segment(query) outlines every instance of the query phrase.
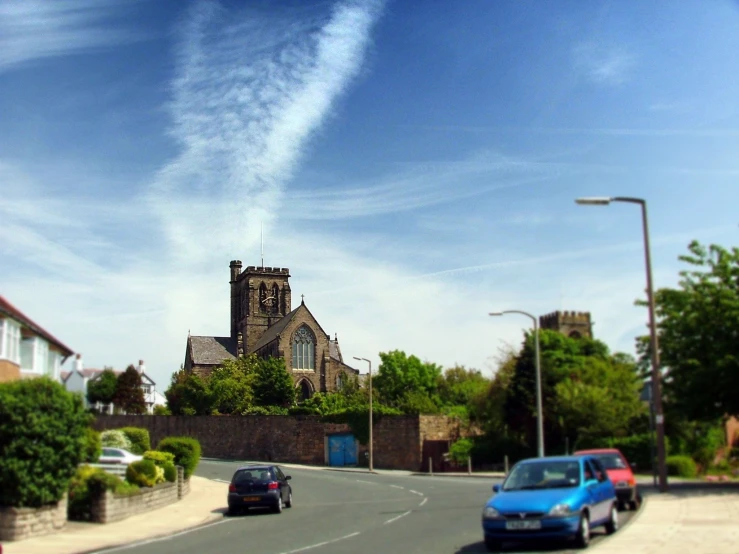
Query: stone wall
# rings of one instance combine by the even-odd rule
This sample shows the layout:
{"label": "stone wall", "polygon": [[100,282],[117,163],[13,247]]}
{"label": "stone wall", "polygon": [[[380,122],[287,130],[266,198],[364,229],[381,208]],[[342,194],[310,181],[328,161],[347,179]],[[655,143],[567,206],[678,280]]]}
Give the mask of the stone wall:
{"label": "stone wall", "polygon": [[[149,430],[153,448],[162,439],[169,436],[190,436],[199,440],[204,457],[317,465],[327,465],[325,444],[327,435],[352,432],[348,424],[324,423],[319,416],[191,416],[117,415],[97,417],[94,426],[99,431],[127,426],[145,427]],[[443,416],[405,416],[383,416],[374,426],[373,454],[375,467],[379,469],[402,469],[416,471],[421,467],[421,449],[425,435],[430,434],[438,439],[459,437],[459,426],[455,423],[443,423],[449,419]],[[360,444],[359,455],[361,465],[365,465],[367,447]]]}
{"label": "stone wall", "polygon": [[178,483],[166,482],[150,488],[141,488],[137,494],[131,495],[117,495],[108,490],[104,494],[93,500],[91,512],[91,521],[98,523],[109,523],[122,520],[132,516],[166,506],[179,500],[179,490]]}
{"label": "stone wall", "polygon": [[67,519],[67,497],[65,493],[64,498],[56,504],[37,508],[0,507],[0,541],[16,541],[57,532],[65,526]]}

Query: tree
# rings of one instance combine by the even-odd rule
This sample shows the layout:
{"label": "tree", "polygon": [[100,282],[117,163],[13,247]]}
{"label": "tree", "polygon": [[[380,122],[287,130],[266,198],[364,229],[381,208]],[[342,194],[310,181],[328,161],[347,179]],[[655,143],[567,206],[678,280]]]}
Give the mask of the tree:
{"label": "tree", "polygon": [[444,405],[451,406],[468,405],[472,399],[487,389],[491,385],[491,380],[485,377],[479,370],[473,369],[467,369],[463,366],[455,366],[445,370],[443,376],[439,379],[438,388],[440,400]]}
{"label": "tree", "polygon": [[105,368],[99,376],[88,383],[86,396],[89,403],[94,405],[99,402],[104,405],[112,404],[117,386],[117,378],[113,370],[109,368]]}
{"label": "tree", "polygon": [[679,260],[690,265],[690,269],[681,271],[678,289],[662,288],[655,293],[661,362],[667,373],[665,380],[665,400],[673,405],[688,418],[710,421],[729,415],[739,415],[739,349],[739,248],[727,249],[717,245],[704,246],[694,240],[688,247],[689,254],[680,256]]}
{"label": "tree", "polygon": [[213,410],[220,414],[241,414],[253,404],[254,396],[252,388],[256,377],[255,371],[259,363],[259,358],[253,355],[225,361],[211,373],[208,384],[213,404]]}
{"label": "tree", "polygon": [[265,359],[259,359],[253,371],[254,374],[252,388],[255,406],[274,406],[289,407],[295,402],[295,389],[292,378],[286,368],[283,358],[270,357]]}
{"label": "tree", "polygon": [[116,389],[113,398],[114,404],[120,409],[129,414],[141,414],[146,413],[146,408],[144,394],[141,385],[141,376],[133,365],[129,365],[123,373],[118,376],[117,380]]}
{"label": "tree", "polygon": [[381,361],[377,374],[373,379],[373,387],[377,389],[381,400],[391,406],[400,407],[403,403],[417,405],[419,401],[418,394],[423,394],[435,401],[438,388],[439,380],[442,374],[442,367],[429,362],[423,362],[415,356],[408,356],[402,351],[397,350],[379,354]]}

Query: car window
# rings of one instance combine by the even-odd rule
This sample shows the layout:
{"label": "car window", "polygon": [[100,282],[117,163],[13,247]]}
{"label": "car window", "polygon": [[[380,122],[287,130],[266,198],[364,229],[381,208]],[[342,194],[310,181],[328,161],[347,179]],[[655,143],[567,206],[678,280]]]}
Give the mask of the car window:
{"label": "car window", "polygon": [[570,487],[579,485],[580,475],[578,461],[550,460],[523,463],[515,466],[503,484],[503,490]]}
{"label": "car window", "polygon": [[103,454],[104,456],[115,457],[124,457],[123,453],[121,451],[113,449],[105,448],[103,450]]}
{"label": "car window", "polygon": [[595,479],[595,472],[591,464],[590,465],[590,460],[585,460],[584,463],[584,469],[585,479],[586,483],[587,481]]}
{"label": "car window", "polygon": [[274,468],[277,479],[283,481],[285,480],[285,476],[279,467],[276,467]]}
{"label": "car window", "polygon": [[608,476],[606,470],[598,459],[594,457],[591,461],[594,467],[598,481],[603,482],[608,480]]}
{"label": "car window", "polygon": [[602,454],[598,456],[598,459],[605,468],[606,470],[621,469],[628,469],[628,467],[622,458],[622,457],[615,453],[608,454]]}
{"label": "car window", "polygon": [[237,471],[232,480],[234,484],[245,483],[243,482],[256,479],[252,472],[247,470],[248,471]]}

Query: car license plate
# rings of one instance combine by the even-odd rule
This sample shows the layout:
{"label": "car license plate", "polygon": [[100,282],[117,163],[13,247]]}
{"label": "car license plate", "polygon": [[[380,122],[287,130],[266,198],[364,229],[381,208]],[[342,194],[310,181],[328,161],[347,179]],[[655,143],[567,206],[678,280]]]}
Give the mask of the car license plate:
{"label": "car license plate", "polygon": [[251,496],[253,497],[243,497],[243,501],[248,502],[259,501],[260,499],[260,497],[255,497]]}
{"label": "car license plate", "polygon": [[541,529],[541,521],[535,520],[530,521],[506,521],[506,530],[536,530]]}

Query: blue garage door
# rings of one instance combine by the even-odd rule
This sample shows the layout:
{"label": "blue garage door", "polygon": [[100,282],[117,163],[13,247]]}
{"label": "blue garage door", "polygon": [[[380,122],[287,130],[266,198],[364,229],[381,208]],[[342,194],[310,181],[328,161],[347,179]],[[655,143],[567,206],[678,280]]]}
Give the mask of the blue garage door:
{"label": "blue garage door", "polygon": [[336,466],[357,465],[357,445],[353,434],[339,434],[328,436],[329,448],[329,462],[330,466]]}

